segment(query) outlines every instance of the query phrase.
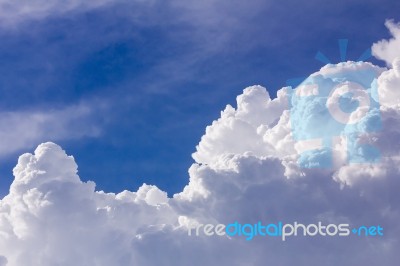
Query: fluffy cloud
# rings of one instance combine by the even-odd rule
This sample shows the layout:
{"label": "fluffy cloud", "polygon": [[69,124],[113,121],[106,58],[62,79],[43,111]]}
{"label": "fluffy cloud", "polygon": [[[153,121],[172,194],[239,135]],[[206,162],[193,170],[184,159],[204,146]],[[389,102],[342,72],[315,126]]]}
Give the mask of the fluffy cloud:
{"label": "fluffy cloud", "polygon": [[392,39],[388,40],[382,40],[372,45],[372,54],[379,59],[383,60],[390,66],[391,66],[395,58],[396,58],[400,57],[400,49],[399,51],[400,43],[400,23],[396,23],[392,20],[388,20],[385,24],[386,26],[389,30],[393,37]]}
{"label": "fluffy cloud", "polygon": [[[398,141],[400,134],[400,106],[383,100],[381,105],[372,105],[356,125],[344,125],[326,148],[317,148],[318,141],[301,142],[294,132],[298,118],[304,131],[316,131],[321,134],[333,125],[323,105],[329,96],[328,90],[343,83],[351,90],[356,82],[371,95],[370,104],[390,93],[391,80],[397,75],[397,65],[392,69],[383,69],[368,63],[347,62],[336,65],[328,65],[311,75],[300,89],[284,88],[278,92],[276,99],[271,99],[266,89],[260,86],[248,87],[237,99],[237,107],[227,106],[219,118],[208,127],[193,156],[195,161],[189,170],[189,182],[183,191],[170,198],[156,186],[144,184],[136,192],[126,191],[117,194],[96,191],[94,182],[82,182],[77,174],[77,166],[72,156],[68,156],[58,145],[49,142],[39,145],[33,154],[21,155],[14,170],[14,179],[8,195],[0,201],[0,265],[16,266],[23,265],[41,266],[54,265],[274,265],[354,265],[397,265],[400,229],[400,210],[398,189],[400,185],[400,161]],[[197,223],[231,223],[237,221],[243,223],[269,222],[348,223],[355,226],[366,225],[382,225],[385,229],[384,237],[348,237],[344,238],[300,237],[283,242],[278,239],[258,237],[249,242],[242,238],[188,236],[188,227]],[[347,157],[350,140],[373,146],[380,152],[379,161],[350,163]],[[333,154],[335,162],[326,168],[301,168],[298,162],[305,162],[306,167],[328,159],[327,154]],[[355,150],[358,157],[369,159],[371,151],[360,144]],[[303,103],[304,111],[292,108],[295,103]],[[307,85],[313,88],[311,95],[305,96]],[[295,116],[293,110],[300,111]],[[310,132],[306,137],[314,137]]]}
{"label": "fluffy cloud", "polygon": [[400,57],[393,60],[393,68],[383,73],[378,79],[379,96],[382,103],[387,106],[393,106],[400,105]]}
{"label": "fluffy cloud", "polygon": [[149,232],[155,226],[154,230],[161,229],[156,225],[174,224],[175,218],[173,210],[166,203],[162,193],[150,186],[144,185],[136,192],[130,192],[126,191],[116,195],[99,192],[95,192],[95,184],[91,182],[83,183],[76,174],[77,170],[73,157],[69,156],[58,146],[52,143],[44,143],[37,148],[34,155],[26,154],[20,156],[18,164],[14,169],[15,180],[11,186],[9,194],[1,201],[1,253],[5,255],[11,265],[132,265],[134,252],[131,242],[139,237],[139,231]]}
{"label": "fluffy cloud", "polygon": [[[221,118],[206,128],[206,133],[197,147],[197,152],[193,154],[193,158],[199,163],[211,164],[217,161],[216,158],[222,154],[227,153],[242,153],[247,151],[257,155],[269,154],[273,152],[274,148],[263,141],[263,135],[261,133],[272,127],[276,123],[283,112],[287,107],[286,90],[279,91],[277,99],[271,100],[269,95],[266,89],[260,86],[254,86],[244,90],[243,94],[237,97],[237,102],[238,106],[236,111],[232,106],[227,105],[225,109],[221,114]],[[236,140],[241,139],[241,141]]]}

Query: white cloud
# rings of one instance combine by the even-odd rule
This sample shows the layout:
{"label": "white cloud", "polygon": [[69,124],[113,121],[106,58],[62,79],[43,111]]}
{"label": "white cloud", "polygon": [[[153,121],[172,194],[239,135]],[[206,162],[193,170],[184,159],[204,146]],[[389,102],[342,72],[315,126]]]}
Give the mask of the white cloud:
{"label": "white cloud", "polygon": [[0,145],[0,157],[7,156],[28,147],[32,148],[39,143],[50,139],[54,141],[68,139],[74,139],[86,136],[95,136],[99,135],[100,131],[99,127],[94,122],[90,121],[93,111],[91,107],[81,104],[63,108],[44,111],[39,110],[9,111],[0,112],[0,129],[1,127],[0,138],[2,141]]}
{"label": "white cloud", "polygon": [[400,23],[396,23],[392,20],[387,20],[385,24],[388,29],[393,37],[389,40],[382,40],[378,42],[373,44],[372,49],[372,54],[377,58],[383,60],[387,63],[388,66],[391,66],[395,58],[400,57]]}
{"label": "white cloud", "polygon": [[221,118],[206,128],[206,133],[197,147],[197,152],[193,154],[193,158],[199,163],[204,163],[211,164],[217,161],[216,158],[225,153],[243,153],[247,151],[256,155],[260,155],[273,153],[273,148],[263,141],[263,133],[277,122],[283,111],[287,108],[286,89],[279,90],[277,99],[271,100],[269,95],[265,88],[258,86],[253,86],[245,89],[242,95],[237,97],[237,102],[238,106],[236,111],[232,106],[227,105],[225,109],[221,114]]}
{"label": "white cloud", "polygon": [[[135,192],[126,191],[116,194],[96,191],[94,182],[82,182],[77,174],[77,166],[74,159],[53,143],[40,144],[33,154],[23,154],[14,170],[15,179],[8,194],[0,203],[0,264],[8,262],[7,266],[94,265],[307,265],[397,265],[400,229],[398,223],[400,212],[398,188],[400,184],[399,153],[395,146],[399,135],[400,107],[383,105],[380,109],[381,120],[384,129],[358,138],[380,148],[382,160],[376,164],[347,164],[343,157],[329,169],[302,169],[297,165],[298,150],[312,147],[305,144],[296,150],[292,132],[293,121],[287,105],[292,90],[286,87],[280,91],[277,99],[271,100],[266,90],[260,86],[246,88],[237,99],[237,108],[228,106],[206,131],[193,157],[196,161],[189,170],[190,181],[182,192],[168,198],[165,193],[155,186],[145,184]],[[384,237],[368,238],[309,238],[301,237],[284,242],[261,237],[248,242],[242,238],[210,237],[189,237],[186,225],[200,223],[230,223],[235,221],[253,223],[259,221],[265,222],[333,222],[344,222],[356,225],[381,225],[387,230]],[[312,78],[322,96],[327,85],[347,77],[363,81],[369,90],[375,79],[384,70],[367,63],[348,63],[328,66],[313,74]],[[372,111],[366,115],[360,127],[369,128],[377,121]],[[336,145],[330,149],[344,155],[344,139],[339,139]],[[304,123],[309,123],[309,119],[318,118],[317,114],[305,112]],[[314,159],[322,160],[324,152],[312,154]],[[320,127],[329,127],[329,120],[319,121]],[[317,100],[313,100],[308,103],[315,109]]]}
{"label": "white cloud", "polygon": [[393,61],[393,68],[383,73],[378,79],[379,99],[382,104],[386,106],[393,106],[400,105],[400,57]]}

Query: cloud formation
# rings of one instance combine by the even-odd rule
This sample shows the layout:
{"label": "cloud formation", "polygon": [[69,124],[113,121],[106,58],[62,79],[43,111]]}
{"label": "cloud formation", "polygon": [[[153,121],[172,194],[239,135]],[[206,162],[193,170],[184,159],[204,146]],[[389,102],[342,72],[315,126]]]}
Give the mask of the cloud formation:
{"label": "cloud formation", "polygon": [[396,23],[392,20],[387,20],[385,24],[389,30],[392,36],[391,40],[382,40],[378,42],[373,44],[372,49],[372,54],[379,59],[384,60],[390,67],[395,59],[400,57],[400,49],[399,51],[400,43],[400,23]]}
{"label": "cloud formation", "polygon": [[100,135],[100,130],[97,124],[92,120],[93,110],[89,105],[79,104],[67,107],[44,111],[39,110],[7,111],[0,112],[0,126],[2,130],[0,134],[2,141],[0,145],[0,157],[4,157],[26,148],[35,146],[39,143],[50,139],[54,141],[60,140],[81,138],[82,137],[92,137]]}
{"label": "cloud formation", "polygon": [[383,103],[388,106],[400,106],[400,56],[392,61],[393,68],[383,73],[378,79],[378,84],[380,100]]}
{"label": "cloud formation", "polygon": [[[398,264],[400,203],[398,189],[400,185],[400,145],[400,108],[397,90],[400,65],[395,61],[392,68],[384,69],[365,62],[346,62],[335,65],[328,65],[309,76],[310,84],[305,83],[296,89],[288,87],[279,90],[276,99],[271,99],[266,89],[260,86],[247,87],[237,98],[237,108],[228,105],[217,120],[208,127],[193,156],[195,161],[189,170],[189,182],[183,191],[170,198],[156,186],[144,184],[135,192],[125,191],[115,194],[96,190],[94,181],[82,182],[74,159],[59,146],[51,142],[40,144],[34,152],[21,155],[13,172],[15,177],[8,194],[0,202],[0,265],[16,266],[25,265],[39,266],[70,265],[175,265],[311,265],[379,265],[394,266]],[[352,164],[346,159],[349,127],[345,126],[331,146],[317,150],[313,142],[299,142],[293,135],[293,112],[289,109],[293,95],[304,97],[305,107],[300,116],[305,130],[331,127],[320,104],[328,99],[323,90],[338,83],[350,84],[350,82],[361,84],[380,105],[371,107],[357,125],[360,135],[354,136],[355,140],[375,146],[381,152],[379,161]],[[380,225],[386,229],[383,237],[310,238],[300,237],[283,242],[277,239],[260,237],[248,242],[243,238],[188,236],[188,227],[197,223],[231,223],[236,221],[241,223],[272,222],[278,221],[312,223],[319,221],[326,223],[348,223],[355,226],[366,225]],[[313,150],[304,160],[322,162],[328,152],[334,154],[335,162],[328,168],[301,168],[299,164],[303,151]],[[57,119],[49,114],[39,114],[30,116],[28,127],[49,132],[48,124]],[[58,128],[68,127],[83,111],[78,108],[74,116],[72,110],[64,111]],[[358,156],[368,158],[370,150],[358,146]],[[379,123],[381,130],[371,130]]]}
{"label": "cloud formation", "polygon": [[[297,163],[299,153],[291,133],[291,122],[287,99],[293,89],[287,87],[279,91],[276,99],[271,100],[266,89],[260,86],[245,88],[243,95],[237,96],[237,107],[228,106],[206,131],[193,156],[196,162],[189,168],[190,181],[183,191],[170,198],[155,186],[145,184],[135,192],[124,191],[118,194],[96,191],[94,182],[82,182],[77,174],[77,166],[72,156],[68,156],[58,145],[49,142],[39,145],[33,154],[23,154],[14,170],[15,178],[9,193],[0,203],[0,265],[16,266],[23,265],[41,266],[54,265],[294,265],[309,265],[311,261],[317,265],[396,265],[400,230],[398,223],[400,216],[398,188],[400,169],[398,149],[393,143],[400,135],[399,105],[383,103],[380,108],[384,130],[364,137],[374,142],[382,152],[382,161],[377,164],[336,164],[330,169],[301,169]],[[187,227],[194,223],[230,223],[235,221],[252,223],[260,220],[266,222],[286,221],[350,223],[356,225],[381,225],[388,230],[382,238],[297,238],[283,243],[275,239],[259,238],[250,241],[240,238],[188,236]],[[377,76],[391,76],[393,69],[384,70],[367,63],[348,63],[326,66],[312,76],[320,85],[333,77],[350,76],[371,69]],[[371,116],[366,118],[365,126],[374,121]]]}

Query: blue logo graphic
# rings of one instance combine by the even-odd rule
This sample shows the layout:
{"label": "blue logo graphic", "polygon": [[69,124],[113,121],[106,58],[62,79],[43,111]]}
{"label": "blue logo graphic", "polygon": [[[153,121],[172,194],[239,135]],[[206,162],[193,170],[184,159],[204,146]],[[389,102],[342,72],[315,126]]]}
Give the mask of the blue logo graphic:
{"label": "blue logo graphic", "polygon": [[371,64],[362,62],[372,56],[369,49],[356,62],[350,61],[345,62],[348,40],[339,40],[340,57],[341,62],[337,64],[331,64],[330,60],[321,52],[317,52],[316,59],[327,64],[323,70],[304,79],[293,79],[287,81],[287,85],[294,88],[289,96],[290,118],[292,134],[300,151],[299,165],[304,168],[331,168],[336,159],[352,163],[374,163],[380,160],[380,151],[372,145],[366,136],[382,129],[376,81],[379,74],[375,67]]}

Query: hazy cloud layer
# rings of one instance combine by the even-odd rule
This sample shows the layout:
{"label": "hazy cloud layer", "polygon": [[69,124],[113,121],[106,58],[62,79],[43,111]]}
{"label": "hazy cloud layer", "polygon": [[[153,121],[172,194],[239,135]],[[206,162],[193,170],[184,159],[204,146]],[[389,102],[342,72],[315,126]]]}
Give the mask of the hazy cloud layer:
{"label": "hazy cloud layer", "polygon": [[78,0],[58,1],[52,1],[34,0],[32,1],[0,1],[0,7],[1,21],[5,24],[9,26],[14,26],[21,22],[31,19],[42,19],[51,16],[67,13],[73,11],[83,11],[96,8],[103,6],[108,3],[116,1],[109,0],[85,1]]}
{"label": "hazy cloud layer", "polygon": [[89,105],[80,104],[56,109],[50,109],[45,111],[39,110],[9,111],[0,112],[0,129],[1,127],[0,137],[2,141],[0,145],[0,157],[7,156],[28,147],[32,148],[39,143],[50,139],[56,141],[56,140],[75,139],[77,138],[99,136],[100,132],[99,127],[92,118],[94,110]]}

